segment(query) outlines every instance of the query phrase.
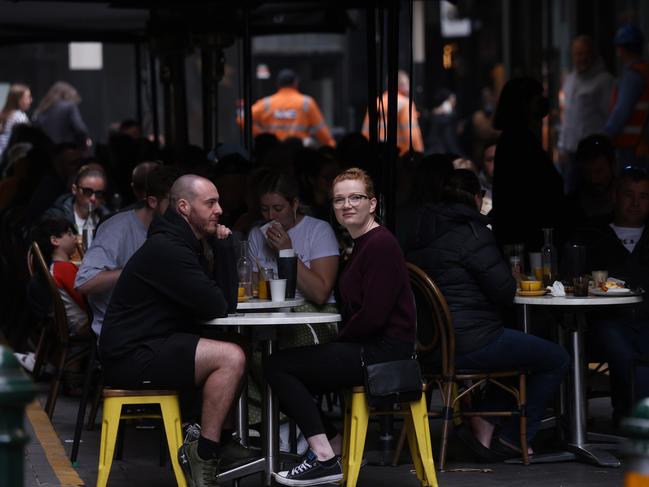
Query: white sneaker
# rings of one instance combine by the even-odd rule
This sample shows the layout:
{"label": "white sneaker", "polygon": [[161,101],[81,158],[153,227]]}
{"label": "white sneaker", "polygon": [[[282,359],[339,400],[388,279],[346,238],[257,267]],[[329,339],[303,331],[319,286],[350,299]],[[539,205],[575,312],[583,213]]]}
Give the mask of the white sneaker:
{"label": "white sneaker", "polygon": [[35,354],[31,352],[26,354],[15,352],[14,355],[21,366],[31,373],[33,371],[35,363]]}
{"label": "white sneaker", "polygon": [[283,485],[302,487],[309,486],[340,482],[343,477],[341,461],[337,458],[335,464],[329,467],[324,466],[317,458],[313,452],[309,450],[305,458],[300,464],[288,471],[282,471],[273,475],[276,482]]}

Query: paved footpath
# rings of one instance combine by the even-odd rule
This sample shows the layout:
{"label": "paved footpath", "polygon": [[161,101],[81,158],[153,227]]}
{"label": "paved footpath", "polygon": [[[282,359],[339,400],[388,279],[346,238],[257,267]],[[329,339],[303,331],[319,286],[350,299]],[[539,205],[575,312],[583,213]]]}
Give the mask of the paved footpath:
{"label": "paved footpath", "polygon": [[[25,450],[25,487],[60,487],[95,486],[99,448],[100,428],[98,423],[93,431],[83,431],[78,464],[72,467],[69,460],[78,400],[60,395],[57,405],[52,426],[40,406],[34,404],[28,409],[25,421],[25,429],[32,439]],[[563,487],[611,487],[624,485],[623,469],[607,469],[574,462],[524,466],[497,464],[483,464],[449,461],[448,468],[457,470],[438,474],[439,487],[494,487],[498,486]],[[113,461],[108,487],[172,487],[176,485],[168,458],[164,466],[160,467],[160,430],[149,425],[137,427],[132,425],[127,427],[124,443],[123,459]],[[378,461],[379,453],[373,449],[378,443],[378,426],[372,423],[367,442],[366,456],[371,464],[361,470],[358,487],[415,487],[419,485],[413,472],[407,452],[403,454],[403,463],[397,467],[384,467],[371,465]],[[254,475],[241,481],[241,487],[255,487],[261,485],[260,476]],[[439,436],[439,421],[431,421],[432,433],[436,447]],[[0,472],[0,487],[4,487]],[[221,487],[228,487],[233,484],[227,483]]]}

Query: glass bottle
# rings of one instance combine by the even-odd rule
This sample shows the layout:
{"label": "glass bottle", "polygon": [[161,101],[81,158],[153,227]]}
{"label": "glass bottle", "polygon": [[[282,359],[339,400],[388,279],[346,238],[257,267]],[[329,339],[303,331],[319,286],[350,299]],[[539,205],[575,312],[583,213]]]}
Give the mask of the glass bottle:
{"label": "glass bottle", "polygon": [[544,244],[541,250],[542,265],[543,271],[543,282],[545,286],[551,286],[557,278],[557,254],[556,249],[553,244],[553,228],[543,228],[544,238]]}
{"label": "glass bottle", "polygon": [[92,243],[94,236],[95,227],[92,213],[93,211],[93,207],[92,203],[88,203],[88,214],[83,226],[82,231],[82,241],[84,252],[88,250]]}
{"label": "glass bottle", "polygon": [[237,262],[238,282],[239,280],[238,289],[238,295],[239,299],[244,298],[244,299],[252,297],[252,266],[248,254],[248,242],[244,240],[240,242],[240,255]]}

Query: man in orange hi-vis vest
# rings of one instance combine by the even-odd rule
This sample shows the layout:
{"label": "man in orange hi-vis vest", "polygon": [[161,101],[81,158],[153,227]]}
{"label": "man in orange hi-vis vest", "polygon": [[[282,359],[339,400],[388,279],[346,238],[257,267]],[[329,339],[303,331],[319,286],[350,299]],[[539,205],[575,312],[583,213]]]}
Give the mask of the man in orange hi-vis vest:
{"label": "man in orange hi-vis vest", "polygon": [[603,132],[612,137],[618,153],[618,163],[622,165],[639,162],[641,158],[646,160],[649,155],[648,130],[647,124],[649,117],[649,63],[641,57],[644,40],[642,32],[635,25],[627,24],[617,30],[614,40],[617,54],[623,66],[622,75],[613,90],[611,102],[611,112]]}
{"label": "man in orange hi-vis vest", "polygon": [[[321,145],[334,146],[335,142],[317,104],[313,98],[298,91],[298,79],[294,71],[287,69],[283,69],[278,73],[277,80],[278,91],[274,94],[263,98],[254,103],[252,107],[252,132],[254,136],[264,133],[271,133],[275,135],[281,140],[291,137],[295,137],[305,141],[313,137],[318,140]],[[240,116],[237,121],[240,125],[244,122]]]}
{"label": "man in orange hi-vis vest", "polygon": [[[418,152],[424,152],[424,147],[421,132],[418,122],[418,114],[414,102],[412,105],[412,111],[409,116],[409,97],[410,87],[408,74],[404,71],[398,71],[398,78],[397,109],[397,145],[400,153],[403,154],[410,150],[410,136],[412,131],[412,150]],[[387,133],[388,93],[386,92],[377,100],[378,122],[378,135],[379,141],[387,141]],[[369,117],[366,112],[362,128],[362,132],[365,137],[369,139]]]}

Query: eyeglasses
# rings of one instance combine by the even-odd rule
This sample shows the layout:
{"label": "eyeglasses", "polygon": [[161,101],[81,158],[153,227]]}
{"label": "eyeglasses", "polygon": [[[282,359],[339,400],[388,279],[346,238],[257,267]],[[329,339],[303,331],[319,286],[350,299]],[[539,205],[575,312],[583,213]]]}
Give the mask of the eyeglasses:
{"label": "eyeglasses", "polygon": [[355,207],[359,205],[363,199],[369,199],[368,196],[360,194],[353,194],[346,197],[337,197],[332,200],[334,208],[339,209],[344,207],[347,200],[351,206]]}
{"label": "eyeglasses", "polygon": [[106,194],[104,190],[95,190],[91,188],[85,187],[78,187],[78,188],[83,194],[85,196],[89,198],[94,194],[95,195],[97,199],[104,199],[106,195]]}

